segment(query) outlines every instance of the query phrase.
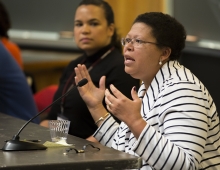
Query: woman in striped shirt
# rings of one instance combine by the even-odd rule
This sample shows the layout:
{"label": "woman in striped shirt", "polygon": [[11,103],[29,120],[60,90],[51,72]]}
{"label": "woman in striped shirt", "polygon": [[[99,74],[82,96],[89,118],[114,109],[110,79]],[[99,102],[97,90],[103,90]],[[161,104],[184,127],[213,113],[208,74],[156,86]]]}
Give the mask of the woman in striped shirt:
{"label": "woman in striped shirt", "polygon": [[[79,65],[75,68],[76,74],[75,80],[78,82],[84,77],[88,79],[89,83],[79,89],[80,94],[87,105],[95,122],[99,128],[93,136],[103,145],[137,156],[142,157],[143,163],[142,170],[161,169],[169,170],[174,169],[192,170],[197,169],[215,170],[220,169],[220,142],[219,119],[214,102],[205,86],[186,68],[179,64],[178,60],[182,50],[185,46],[185,42],[186,34],[184,28],[180,23],[170,16],[159,12],[152,12],[139,15],[135,20],[127,36],[122,41],[124,48],[125,71],[133,77],[142,80],[142,84],[137,93],[134,86],[131,90],[133,101],[127,98],[112,85],[110,86],[111,92],[105,88],[105,75],[100,80],[100,88],[94,86],[84,65]],[[123,122],[120,125],[108,114],[102,104],[102,99],[104,95],[108,110],[110,112]]]}

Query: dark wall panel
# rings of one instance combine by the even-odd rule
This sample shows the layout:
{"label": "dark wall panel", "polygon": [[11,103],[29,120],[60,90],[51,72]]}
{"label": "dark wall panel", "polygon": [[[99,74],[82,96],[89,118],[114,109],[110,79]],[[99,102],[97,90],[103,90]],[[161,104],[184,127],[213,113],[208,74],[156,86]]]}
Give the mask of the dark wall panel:
{"label": "dark wall panel", "polygon": [[206,87],[210,93],[216,105],[218,112],[219,116],[220,114],[220,50],[214,50],[190,47],[186,47],[186,48],[183,52],[180,62],[186,67],[192,71],[201,81]]}
{"label": "dark wall panel", "polygon": [[80,0],[1,0],[4,4],[9,12],[12,24],[12,28],[15,29],[29,30],[42,31],[50,31],[54,32],[67,31],[72,31],[73,27],[74,16],[75,10]]}

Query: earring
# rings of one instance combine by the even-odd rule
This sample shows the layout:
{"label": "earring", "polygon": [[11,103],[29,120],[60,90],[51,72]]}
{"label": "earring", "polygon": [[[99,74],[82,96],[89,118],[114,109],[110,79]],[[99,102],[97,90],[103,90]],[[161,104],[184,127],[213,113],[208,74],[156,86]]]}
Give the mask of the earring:
{"label": "earring", "polygon": [[159,65],[162,65],[162,61],[161,62],[160,60]]}

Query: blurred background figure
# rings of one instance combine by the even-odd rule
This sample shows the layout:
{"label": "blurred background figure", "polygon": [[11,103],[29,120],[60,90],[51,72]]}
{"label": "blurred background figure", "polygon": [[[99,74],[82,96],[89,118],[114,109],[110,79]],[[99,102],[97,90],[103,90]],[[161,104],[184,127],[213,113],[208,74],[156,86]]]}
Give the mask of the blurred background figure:
{"label": "blurred background figure", "polygon": [[[23,65],[23,61],[20,48],[19,47],[17,44],[11,41],[10,41],[8,32],[11,27],[10,17],[8,12],[6,8],[2,2],[0,1],[0,40],[5,47],[16,61],[19,66],[22,70],[24,69]],[[34,79],[33,76],[29,73],[24,71],[24,73],[26,77],[26,79],[32,91],[33,94],[34,92],[35,94],[36,90]]]}
{"label": "blurred background figure", "polygon": [[23,69],[23,63],[20,50],[18,46],[14,43],[9,40],[9,37],[8,32],[11,27],[11,24],[9,15],[6,8],[5,7],[1,1],[0,2],[0,39],[3,44],[10,53],[14,58],[17,62],[21,69]]}
{"label": "blurred background figure", "polygon": [[[108,89],[110,84],[114,84],[120,91],[128,97],[131,98],[131,89],[134,85],[138,90],[139,86],[139,80],[133,78],[124,72],[124,58],[122,54],[122,49],[120,39],[117,34],[114,22],[114,15],[111,6],[106,2],[102,0],[83,0],[78,6],[75,13],[74,26],[74,39],[77,46],[82,50],[84,54],[73,61],[68,65],[62,75],[58,89],[55,95],[54,100],[58,99],[62,94],[66,93],[70,86],[75,83],[75,73],[74,69],[79,64],[85,64],[89,71],[92,79],[95,85],[99,87],[99,80],[104,74],[107,78],[106,85]],[[78,89],[72,91],[65,97],[54,105],[52,107],[47,119],[40,123],[42,124],[40,125],[48,127],[48,120],[53,119],[67,119],[71,121],[69,132],[72,135],[87,139],[94,133],[97,128],[93,119],[91,116],[89,111],[79,94]]]}
{"label": "blurred background figure", "polygon": [[[0,44],[0,112],[3,113],[16,117],[21,119],[28,120],[37,114],[37,110],[36,107],[31,90],[26,80],[26,78],[24,74],[14,59],[7,50],[2,43],[1,41]],[[37,118],[32,121],[39,124],[39,119]]]}

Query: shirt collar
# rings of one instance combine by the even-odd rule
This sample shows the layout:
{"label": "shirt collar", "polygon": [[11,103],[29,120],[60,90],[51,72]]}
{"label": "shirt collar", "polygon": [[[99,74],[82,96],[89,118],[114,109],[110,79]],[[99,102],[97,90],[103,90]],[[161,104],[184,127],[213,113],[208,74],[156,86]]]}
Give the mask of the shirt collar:
{"label": "shirt collar", "polygon": [[160,92],[161,88],[167,80],[171,78],[172,73],[177,70],[177,69],[181,67],[181,66],[178,61],[168,61],[163,65],[157,73],[155,77],[151,83],[148,89],[147,90],[144,83],[142,81],[142,83],[139,89],[138,94],[139,98],[143,98],[145,94],[145,91],[148,96],[153,96],[154,100],[155,101],[157,97]]}

